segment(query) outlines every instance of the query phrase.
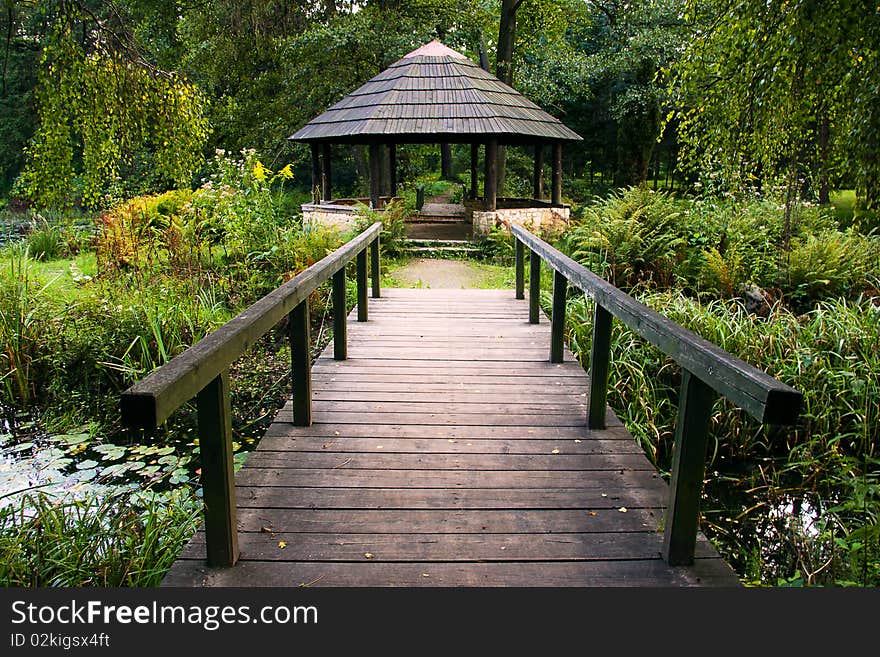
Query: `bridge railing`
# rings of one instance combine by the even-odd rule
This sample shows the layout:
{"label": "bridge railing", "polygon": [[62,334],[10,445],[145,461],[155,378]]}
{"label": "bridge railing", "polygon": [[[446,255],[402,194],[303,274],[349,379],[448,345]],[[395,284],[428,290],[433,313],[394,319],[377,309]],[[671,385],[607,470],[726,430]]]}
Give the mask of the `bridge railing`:
{"label": "bridge railing", "polygon": [[126,390],[121,397],[122,420],[129,427],[152,429],[164,422],[174,411],[193,397],[197,398],[198,433],[201,459],[207,555],[209,566],[232,566],[238,559],[231,420],[228,373],[230,364],[287,315],[291,355],[292,401],[294,425],[311,425],[311,360],[309,295],[332,276],[334,359],[345,360],[347,355],[346,265],[356,259],[358,321],[367,321],[367,249],[371,258],[372,297],[379,298],[379,237],[382,226],[378,221],[347,243],[256,302],[219,328]]}
{"label": "bridge railing", "polygon": [[715,397],[720,394],[763,423],[787,425],[796,423],[802,403],[801,393],[682,327],[623,292],[520,226],[514,225],[516,276],[516,299],[524,299],[525,249],[530,249],[529,322],[538,324],[541,265],[542,259],[554,272],[551,320],[550,362],[563,362],[567,286],[571,284],[594,300],[594,318],[589,370],[590,376],[587,423],[592,430],[604,428],[610,356],[612,316],[680,364],[683,371],[675,433],[670,493],[666,514],[663,555],[669,565],[690,565],[693,561],[696,537],[699,526],[699,503],[702,489],[710,418]]}

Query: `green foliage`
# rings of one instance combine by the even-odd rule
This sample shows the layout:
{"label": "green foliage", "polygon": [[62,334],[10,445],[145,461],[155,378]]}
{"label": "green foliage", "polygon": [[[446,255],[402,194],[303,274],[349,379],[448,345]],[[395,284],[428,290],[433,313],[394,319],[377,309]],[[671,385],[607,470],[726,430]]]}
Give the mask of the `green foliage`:
{"label": "green foliage", "polygon": [[157,586],[199,523],[202,505],[187,489],[179,489],[173,493],[163,495],[147,493],[104,498],[89,497],[81,501],[56,501],[43,494],[25,497],[18,504],[0,507],[0,585],[23,587],[144,587]]}
{"label": "green foliage", "polygon": [[41,224],[36,226],[29,232],[27,237],[28,249],[33,258],[37,260],[51,260],[56,258],[63,254],[64,250],[63,236],[60,228],[43,220]]}
{"label": "green foliage", "polygon": [[678,221],[682,214],[681,207],[668,194],[652,191],[644,185],[614,192],[604,199],[585,209],[582,217],[564,238],[572,257],[606,277],[617,286],[629,288],[651,280],[665,287],[671,283],[674,269],[686,243]]}
{"label": "green foliage", "polygon": [[808,188],[813,196],[827,195],[830,184],[841,178],[856,184],[865,203],[875,204],[880,193],[880,163],[876,156],[880,125],[877,85],[880,80],[879,35],[875,5],[857,1],[816,2],[779,0],[751,0],[739,3],[688,1],[686,19],[694,23],[696,37],[689,42],[680,61],[671,67],[671,82],[677,109],[669,118],[677,121],[687,160],[693,166],[720,173],[727,187],[749,186],[783,178],[789,189]]}
{"label": "green foliage", "polygon": [[859,291],[869,281],[874,281],[880,272],[880,243],[877,238],[868,238],[853,232],[828,231],[794,240],[788,263],[789,287],[796,293],[814,299],[836,296],[849,296],[853,290]]}
{"label": "green foliage", "polygon": [[284,219],[279,210],[278,198],[281,191],[273,191],[273,186],[293,177],[289,164],[276,173],[266,168],[257,157],[253,148],[240,151],[241,158],[234,158],[222,150],[218,150],[212,163],[210,175],[193,196],[191,210],[198,215],[201,229],[213,235],[216,241],[223,241],[234,258],[242,258],[269,250],[275,242],[279,230],[283,225]]}
{"label": "green foliage", "polygon": [[[39,206],[70,206],[73,202],[75,176],[81,175],[81,199],[84,206],[95,208],[115,199],[121,168],[132,163],[138,154],[150,153],[157,175],[172,184],[187,185],[202,159],[201,150],[208,133],[208,126],[202,110],[204,100],[196,88],[178,76],[159,71],[142,58],[134,46],[115,40],[107,34],[112,15],[104,25],[105,29],[90,33],[81,26],[92,18],[76,4],[59,3],[50,15],[50,30],[43,40],[38,81],[35,93],[39,125],[27,151],[27,165],[22,174],[22,186],[28,197]],[[89,34],[90,42],[84,43],[80,34]]]}
{"label": "green foliage", "polygon": [[378,222],[382,223],[382,230],[380,234],[380,247],[382,254],[393,257],[401,253],[407,244],[405,220],[416,213],[415,200],[408,197],[392,200],[380,211],[371,210],[365,206],[358,207],[357,218],[352,233],[358,234],[374,223]]}
{"label": "green foliage", "polygon": [[488,233],[478,241],[478,245],[484,257],[496,263],[501,264],[509,265],[513,263],[515,252],[515,239],[509,229],[502,226],[493,226]]}

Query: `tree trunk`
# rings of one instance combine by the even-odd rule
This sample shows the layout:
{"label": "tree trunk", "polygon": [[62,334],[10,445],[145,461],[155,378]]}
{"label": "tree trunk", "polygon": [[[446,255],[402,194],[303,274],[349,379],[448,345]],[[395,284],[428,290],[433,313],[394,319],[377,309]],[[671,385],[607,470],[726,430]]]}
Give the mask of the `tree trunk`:
{"label": "tree trunk", "polygon": [[818,176],[819,178],[818,201],[820,205],[828,205],[830,202],[829,157],[830,121],[827,116],[823,116],[821,120],[819,131],[819,169]]}
{"label": "tree trunk", "polygon": [[440,143],[441,159],[441,178],[444,180],[452,180],[452,158],[451,147],[449,143]]}
{"label": "tree trunk", "polygon": [[[496,77],[509,86],[513,86],[513,55],[516,31],[516,13],[523,0],[502,0],[498,42],[496,54]],[[497,190],[503,194],[504,185],[506,174],[506,147],[502,145],[498,149],[497,172]]]}
{"label": "tree trunk", "polygon": [[363,145],[352,145],[352,155],[355,165],[355,169],[359,183],[359,192],[356,196],[363,196],[369,194],[369,167],[366,150],[367,147]]}
{"label": "tree trunk", "polygon": [[513,73],[512,60],[515,41],[516,25],[516,12],[523,0],[502,0],[498,42],[496,56],[496,77],[506,84],[512,86],[513,80]]}

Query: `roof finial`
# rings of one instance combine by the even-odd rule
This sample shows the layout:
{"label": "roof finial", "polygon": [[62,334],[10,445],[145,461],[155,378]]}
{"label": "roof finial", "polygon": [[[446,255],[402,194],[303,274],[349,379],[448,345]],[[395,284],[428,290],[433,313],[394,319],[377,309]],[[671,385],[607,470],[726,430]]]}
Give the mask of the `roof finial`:
{"label": "roof finial", "polygon": [[448,47],[435,38],[434,40],[424,45],[404,56],[403,59],[421,56],[438,57],[446,56],[461,59],[468,59],[466,56]]}

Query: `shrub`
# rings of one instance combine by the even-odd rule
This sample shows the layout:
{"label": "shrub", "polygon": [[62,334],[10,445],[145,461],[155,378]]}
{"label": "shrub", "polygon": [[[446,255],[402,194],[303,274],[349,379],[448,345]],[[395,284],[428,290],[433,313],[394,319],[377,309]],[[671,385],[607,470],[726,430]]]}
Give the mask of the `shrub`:
{"label": "shrub", "polygon": [[880,251],[880,241],[852,232],[825,231],[819,234],[794,239],[789,255],[787,288],[796,298],[805,296],[810,300],[836,296],[849,296],[852,291],[862,291],[877,274]]}
{"label": "shrub", "polygon": [[668,194],[651,191],[646,185],[613,192],[604,199],[585,209],[582,218],[565,236],[565,246],[573,258],[604,276],[619,287],[632,288],[639,284],[651,281],[666,286],[672,282],[673,270],[683,251],[686,243],[677,223],[682,214],[680,206]]}

